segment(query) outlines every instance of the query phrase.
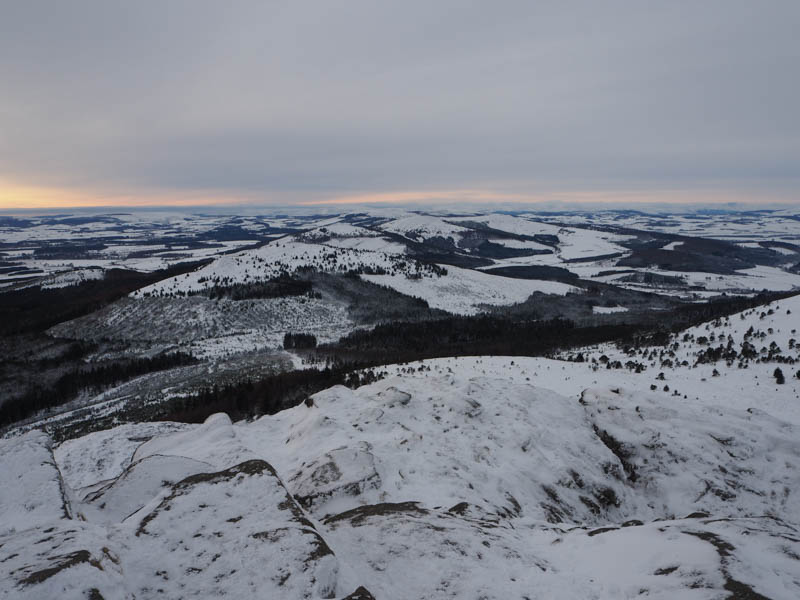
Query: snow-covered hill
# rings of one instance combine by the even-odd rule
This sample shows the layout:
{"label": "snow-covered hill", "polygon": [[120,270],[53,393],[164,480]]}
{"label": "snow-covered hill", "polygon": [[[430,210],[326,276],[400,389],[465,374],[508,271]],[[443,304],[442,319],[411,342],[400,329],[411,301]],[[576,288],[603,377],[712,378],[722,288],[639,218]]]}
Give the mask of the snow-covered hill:
{"label": "snow-covered hill", "polygon": [[[126,598],[240,596],[342,598],[358,589],[361,598],[395,598],[796,598],[800,593],[800,380],[788,377],[782,385],[760,379],[796,355],[776,352],[771,343],[788,348],[797,298],[729,317],[729,321],[680,333],[666,348],[676,356],[663,381],[681,390],[680,394],[650,388],[656,369],[613,368],[628,354],[611,346],[584,350],[584,362],[518,357],[447,358],[380,368],[385,378],[356,390],[337,386],[317,394],[300,406],[247,423],[232,423],[225,415],[214,415],[204,425],[130,424],[65,442],[53,450],[48,437],[38,431],[0,442],[0,470],[13,485],[0,489],[0,575],[7,598],[84,597]],[[737,360],[681,365],[708,352],[712,329],[716,339],[758,338],[768,348],[741,369]]]}
{"label": "snow-covered hill", "polygon": [[[314,227],[258,248],[220,257],[197,272],[163,281],[136,292],[134,296],[192,293],[212,286],[261,281],[299,269],[313,268],[328,272],[389,273],[381,282],[403,293],[440,299],[436,307],[467,315],[480,310],[482,285],[476,284],[476,299],[463,301],[471,295],[460,292],[461,301],[455,302],[447,290],[462,285],[466,274],[455,271],[430,277],[415,255],[430,263],[436,256],[455,265],[467,260],[481,270],[501,268],[521,270],[540,267],[565,269],[580,278],[625,288],[681,296],[744,293],[763,290],[789,290],[800,287],[800,275],[791,269],[800,258],[800,246],[786,240],[795,238],[785,233],[778,241],[757,237],[731,240],[751,253],[730,262],[738,247],[726,242],[713,243],[696,238],[687,246],[684,238],[674,238],[678,221],[694,234],[694,221],[675,216],[672,221],[646,220],[649,231],[625,229],[626,220],[598,220],[599,229],[581,222],[576,225],[546,221],[543,215],[523,214],[485,214],[445,216],[401,211],[399,215],[369,227],[334,219],[324,223],[310,222]],[[501,293],[486,304],[503,305],[519,302],[520,293],[502,293],[514,285],[499,278],[491,285]],[[552,291],[549,286],[524,274],[530,288],[547,293],[564,293],[563,289]],[[643,226],[635,218],[630,225]]]}
{"label": "snow-covered hill", "polygon": [[[198,278],[159,284],[150,293],[172,293],[202,289],[209,280],[252,281],[289,268],[319,264],[317,254],[334,249],[354,250],[360,255],[345,257],[339,265],[384,265],[387,256],[401,256],[476,268],[560,266],[583,278],[627,288],[687,296],[707,290],[743,293],[765,289],[784,290],[800,287],[800,227],[796,210],[709,214],[648,214],[630,211],[560,212],[554,213],[520,210],[512,214],[478,210],[462,213],[372,207],[359,212],[304,215],[267,214],[262,216],[147,213],[116,215],[37,217],[0,220],[0,235],[6,243],[0,273],[0,286],[51,285],[54,276],[58,285],[80,281],[83,276],[68,273],[121,268],[151,271],[184,261],[211,258],[217,261]],[[268,243],[278,249],[283,242],[308,244],[302,253],[252,249],[254,245]],[[641,276],[654,272],[668,279],[669,283]],[[708,246],[709,237],[717,245]]]}
{"label": "snow-covered hill", "polygon": [[460,240],[462,236],[469,233],[469,229],[452,223],[445,219],[431,215],[414,214],[390,221],[381,226],[382,230],[394,233],[415,241],[423,241],[438,238],[445,240],[449,240],[455,244]]}
{"label": "snow-covered hill", "polygon": [[[457,314],[475,314],[484,305],[506,305],[524,301],[535,292],[563,295],[570,291],[578,291],[575,287],[556,282],[531,279],[516,279],[490,275],[477,271],[444,265],[435,268],[408,257],[402,252],[391,254],[385,252],[388,242],[376,236],[352,236],[348,225],[347,234],[334,239],[340,240],[377,240],[373,247],[385,250],[364,250],[365,244],[353,244],[351,248],[342,243],[332,247],[327,236],[332,232],[341,230],[342,225],[315,231],[311,239],[324,240],[317,242],[291,241],[275,242],[257,249],[222,257],[209,265],[194,272],[164,280],[139,290],[131,295],[135,298],[169,295],[183,295],[218,286],[265,281],[283,274],[293,274],[299,270],[312,268],[324,272],[344,274],[350,272],[360,273],[363,279],[389,287],[404,294],[424,299],[433,307]],[[302,234],[298,239],[307,239],[307,234]]]}
{"label": "snow-covered hill", "polygon": [[[489,377],[465,378],[424,370],[414,378],[394,377],[355,391],[337,387],[314,396],[312,403],[248,424],[235,425],[218,415],[205,424],[154,437],[133,450],[130,440],[151,437],[154,428],[92,434],[56,449],[54,462],[46,435],[35,433],[2,442],[4,474],[11,465],[39,465],[36,476],[15,476],[14,494],[3,495],[4,533],[0,550],[4,588],[15,597],[80,597],[91,592],[107,597],[241,597],[255,590],[270,597],[342,597],[362,585],[378,598],[538,597],[609,598],[637,596],[643,588],[653,597],[725,597],[729,591],[750,589],[771,599],[797,596],[798,461],[800,453],[797,428],[758,412],[664,409],[658,396],[594,389],[580,402],[543,389]],[[110,471],[105,460],[116,438],[130,456]]]}
{"label": "snow-covered hill", "polygon": [[[356,389],[332,387],[279,414],[237,424],[221,413],[200,424],[130,423],[57,444],[38,430],[0,440],[0,598],[428,598],[800,598],[800,295],[675,333],[571,350],[553,358],[482,356],[437,359],[378,367],[379,381]],[[269,366],[263,349],[279,346],[285,332],[307,332],[327,342],[367,323],[350,310],[349,299],[366,290],[380,299],[414,295],[421,307],[468,315],[529,300],[558,303],[560,310],[574,300],[591,319],[621,319],[671,304],[626,304],[630,291],[603,295],[611,286],[685,296],[800,287],[795,218],[757,214],[727,227],[720,219],[615,214],[589,221],[579,215],[423,214],[394,209],[382,213],[301,218],[181,221],[151,247],[123,244],[128,218],[88,227],[115,240],[101,252],[148,254],[136,260],[167,261],[161,254],[181,249],[180,226],[204,235],[229,229],[259,232],[259,248],[239,239],[217,248],[186,248],[192,257],[213,256],[213,261],[196,271],[161,281],[95,312],[51,328],[49,334],[111,345],[183,349],[210,360],[178,376],[162,373],[141,377],[167,395],[177,380],[205,386],[229,367],[237,377]],[[314,292],[276,297],[208,297],[209,290],[265,281],[314,271]],[[144,383],[133,379],[97,396],[94,407],[139,400]],[[42,277],[30,285],[62,286],[105,275],[97,268]],[[712,224],[725,245],[680,236],[703,233],[698,222]],[[761,223],[774,239],[746,232],[750,222]],[[18,261],[33,249],[10,248],[6,257]],[[43,225],[30,225],[54,249]],[[55,274],[54,258],[41,270]],[[240,351],[242,364],[224,357]],[[67,410],[84,410],[78,399]]]}
{"label": "snow-covered hill", "polygon": [[313,268],[321,271],[345,273],[349,271],[374,270],[399,271],[409,275],[422,275],[429,272],[425,265],[380,252],[363,251],[346,248],[331,248],[319,243],[289,240],[274,242],[259,248],[221,257],[207,266],[192,273],[164,280],[135,292],[134,297],[195,292],[216,286],[263,281],[304,268]]}

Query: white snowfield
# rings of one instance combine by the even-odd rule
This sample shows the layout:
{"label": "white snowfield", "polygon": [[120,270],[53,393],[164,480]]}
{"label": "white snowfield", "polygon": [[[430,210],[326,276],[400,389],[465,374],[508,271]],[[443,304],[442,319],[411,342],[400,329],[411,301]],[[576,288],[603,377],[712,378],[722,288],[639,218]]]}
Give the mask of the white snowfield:
{"label": "white snowfield", "polygon": [[559,226],[516,216],[497,214],[464,219],[462,220],[483,224],[493,229],[530,237],[541,235],[557,236],[559,240],[558,247],[554,255],[560,262],[565,260],[586,259],[612,254],[627,254],[628,250],[618,243],[631,239],[631,236],[625,236],[589,229]]}
{"label": "white snowfield", "polygon": [[[202,425],[130,424],[69,441],[52,450],[49,438],[38,431],[0,442],[0,474],[5,485],[0,490],[0,589],[7,598],[204,598],[208,597],[329,598],[798,598],[800,587],[800,381],[794,375],[798,350],[788,347],[800,301],[797,296],[677,334],[655,367],[645,358],[609,346],[582,350],[584,362],[516,357],[445,358],[379,368],[386,378],[354,390],[339,386],[318,393],[302,405],[246,424],[215,414]],[[756,356],[740,369],[741,359],[692,364],[719,341],[725,346],[757,338]],[[640,361],[646,369],[606,368],[608,362]],[[784,368],[785,384],[770,377],[777,363]]]}
{"label": "white snowfield", "polygon": [[398,275],[361,275],[362,279],[390,287],[403,294],[425,299],[430,307],[441,309],[454,314],[469,315],[481,312],[481,307],[486,305],[501,306],[523,302],[536,292],[563,296],[571,292],[580,294],[581,289],[560,282],[524,279],[517,279],[486,274],[476,270],[464,269],[448,265],[440,265],[447,270],[447,276],[413,279]]}
{"label": "white snowfield", "polygon": [[572,224],[622,226],[646,230],[653,229],[668,233],[728,240],[736,242],[756,240],[763,241],[784,241],[792,243],[798,242],[797,215],[797,208],[741,213],[734,215],[726,212],[695,214],[691,207],[687,207],[685,212],[676,211],[677,207],[673,206],[665,211],[656,210],[651,213],[622,213],[612,210],[594,210],[577,212],[570,214],[556,213],[551,216],[533,215],[543,220],[550,220]]}
{"label": "white snowfield", "polygon": [[[679,278],[689,285],[717,295],[722,292],[733,293],[741,293],[756,290],[790,291],[794,289],[800,289],[800,275],[769,266],[757,266],[749,269],[743,269],[732,274],[723,275],[703,272],[681,271],[674,271],[662,269],[648,269],[652,272],[660,275]],[[630,289],[648,290],[663,294],[670,293],[669,288],[621,281],[619,277],[613,275],[597,279]],[[646,269],[639,269],[641,273]]]}

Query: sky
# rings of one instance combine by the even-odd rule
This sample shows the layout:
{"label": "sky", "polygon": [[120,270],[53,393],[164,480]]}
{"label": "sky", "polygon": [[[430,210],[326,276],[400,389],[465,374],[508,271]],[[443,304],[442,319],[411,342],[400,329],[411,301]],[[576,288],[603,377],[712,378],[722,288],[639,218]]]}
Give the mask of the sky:
{"label": "sky", "polygon": [[245,2],[73,0],[69,2],[0,0],[0,209],[75,206],[441,202],[535,202],[540,201],[713,203],[717,202],[800,203],[800,4],[797,0],[543,1],[502,2],[404,1]]}

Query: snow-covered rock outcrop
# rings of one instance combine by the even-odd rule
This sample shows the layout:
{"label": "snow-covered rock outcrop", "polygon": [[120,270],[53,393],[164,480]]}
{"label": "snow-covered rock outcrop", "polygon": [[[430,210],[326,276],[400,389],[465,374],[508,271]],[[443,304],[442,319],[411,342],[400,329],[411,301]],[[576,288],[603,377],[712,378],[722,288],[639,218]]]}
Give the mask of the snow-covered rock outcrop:
{"label": "snow-covered rock outcrop", "polygon": [[570,398],[524,381],[529,363],[494,358],[518,376],[498,377],[499,367],[480,373],[474,359],[453,359],[353,390],[335,386],[290,410],[249,423],[235,423],[217,414],[198,427],[157,424],[128,425],[67,442],[52,452],[47,435],[36,433],[0,442],[1,472],[14,474],[14,491],[1,491],[0,579],[7,597],[182,598],[187,597],[356,598],[593,598],[646,597],[673,598],[796,598],[800,592],[800,433],[793,423],[755,409],[723,409],[648,391],[597,384]]}
{"label": "snow-covered rock outcrop", "polygon": [[0,576],[3,598],[169,598],[244,597],[335,598],[338,587],[339,560],[284,486],[274,469],[264,460],[251,459],[219,471],[206,462],[172,455],[153,455],[136,461],[111,483],[80,500],[75,497],[71,511],[62,480],[51,455],[49,438],[39,432],[0,442],[3,473],[12,473],[10,463],[35,471],[5,484],[0,506],[4,528],[0,541]]}

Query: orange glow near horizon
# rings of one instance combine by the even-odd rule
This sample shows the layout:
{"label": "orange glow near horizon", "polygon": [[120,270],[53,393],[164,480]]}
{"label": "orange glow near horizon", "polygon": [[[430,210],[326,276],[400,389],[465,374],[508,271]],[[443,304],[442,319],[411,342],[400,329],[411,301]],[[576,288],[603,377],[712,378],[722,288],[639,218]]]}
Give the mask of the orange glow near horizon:
{"label": "orange glow near horizon", "polygon": [[44,187],[20,185],[3,182],[0,182],[0,209],[25,209],[48,208],[92,206],[91,202],[87,202],[83,194],[76,192]]}
{"label": "orange glow near horizon", "polygon": [[742,193],[705,190],[605,191],[559,191],[528,193],[497,191],[489,189],[466,189],[414,190],[383,192],[369,192],[304,199],[299,192],[263,195],[244,194],[232,195],[216,191],[180,191],[150,190],[133,193],[111,193],[52,187],[16,184],[0,180],[0,210],[60,209],[102,207],[161,207],[170,206],[281,205],[313,206],[317,205],[420,204],[487,204],[492,203],[531,204],[554,203],[619,204],[680,204],[765,203],[798,204],[795,199],[773,195],[756,195]]}
{"label": "orange glow near horizon", "polygon": [[92,192],[50,187],[13,184],[0,180],[0,210],[60,209],[77,208],[106,207],[116,206],[120,207],[175,206],[211,206],[247,203],[241,199],[233,199],[217,194],[210,194],[206,192],[189,193],[183,192],[156,192],[150,191],[132,194]]}

